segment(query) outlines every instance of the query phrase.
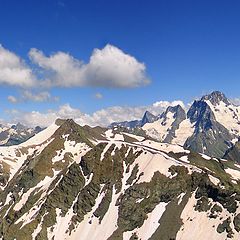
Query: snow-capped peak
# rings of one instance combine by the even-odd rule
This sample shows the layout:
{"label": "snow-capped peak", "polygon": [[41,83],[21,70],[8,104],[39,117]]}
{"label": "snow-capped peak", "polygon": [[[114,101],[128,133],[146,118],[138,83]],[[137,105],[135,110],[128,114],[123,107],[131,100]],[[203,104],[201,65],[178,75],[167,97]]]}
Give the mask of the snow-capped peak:
{"label": "snow-capped peak", "polygon": [[214,92],[209,95],[203,96],[202,100],[206,102],[213,112],[217,122],[218,122],[228,129],[230,133],[236,136],[240,135],[240,106],[237,106],[233,104],[227,99],[223,93],[219,92]]}
{"label": "snow-capped peak", "polygon": [[227,105],[231,105],[231,103],[224,94],[225,93],[223,93],[219,91],[213,91],[213,92],[209,94],[202,97],[201,100],[205,101],[209,101],[215,106],[221,103],[222,102],[226,104]]}

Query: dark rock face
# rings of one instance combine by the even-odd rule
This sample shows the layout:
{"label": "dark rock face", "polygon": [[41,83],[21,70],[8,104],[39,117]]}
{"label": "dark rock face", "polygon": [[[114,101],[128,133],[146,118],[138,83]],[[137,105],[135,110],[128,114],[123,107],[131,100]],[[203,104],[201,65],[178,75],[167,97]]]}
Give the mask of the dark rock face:
{"label": "dark rock face", "polygon": [[205,101],[199,100],[194,102],[188,112],[187,115],[191,122],[195,124],[195,130],[193,135],[187,139],[184,146],[189,149],[198,152],[204,153],[210,156],[216,157],[220,158],[224,156],[225,152],[232,146],[230,142],[233,138],[233,137],[226,128],[216,121],[215,117],[213,113],[208,105]]}
{"label": "dark rock face", "polygon": [[234,222],[233,220],[235,230],[238,232],[240,231],[240,214],[237,214],[234,218]]}
{"label": "dark rock face", "polygon": [[157,120],[157,116],[154,115],[148,111],[146,111],[141,121],[141,126],[142,126],[147,123],[151,123]]}
{"label": "dark rock face", "polygon": [[203,131],[207,131],[212,128],[214,122],[216,121],[213,113],[207,103],[203,101],[194,101],[194,102],[191,107],[187,113],[187,117],[190,119],[191,123],[195,123],[196,131],[199,132]]}
{"label": "dark rock face", "polygon": [[226,218],[228,219],[225,219],[222,223],[218,225],[217,230],[218,233],[223,233],[225,230],[228,234],[227,235],[228,238],[231,238],[233,233],[233,232],[230,225],[231,221],[230,218]]}

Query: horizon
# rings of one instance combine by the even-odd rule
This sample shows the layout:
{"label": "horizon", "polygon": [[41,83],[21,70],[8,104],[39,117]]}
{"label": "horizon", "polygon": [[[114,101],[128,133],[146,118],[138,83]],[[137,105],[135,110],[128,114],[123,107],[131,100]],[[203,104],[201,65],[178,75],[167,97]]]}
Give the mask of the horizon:
{"label": "horizon", "polygon": [[237,30],[240,17],[237,10],[240,6],[240,2],[234,1],[230,4],[224,3],[203,1],[196,3],[189,1],[175,2],[155,1],[150,2],[142,1],[123,1],[119,3],[92,1],[85,3],[77,1],[43,1],[36,3],[26,1],[0,1],[0,24],[2,31],[0,39],[0,74],[1,93],[0,97],[1,107],[1,122],[20,122],[37,126],[42,124],[47,126],[54,117],[72,118],[87,115],[88,121],[105,123],[114,120],[130,120],[139,119],[146,109],[161,101],[166,105],[181,100],[186,106],[197,98],[216,90],[221,91],[234,101],[239,102],[240,58],[240,50],[239,46],[240,34]]}
{"label": "horizon", "polygon": [[[147,106],[129,107],[122,107],[121,111],[126,112],[127,110],[128,114],[131,110],[134,112],[133,116],[137,115],[139,117],[128,119],[126,115],[120,121],[116,121],[112,120],[107,123],[103,123],[102,121],[98,122],[95,121],[93,115],[89,115],[85,113],[78,112],[75,116],[74,115],[69,115],[65,117],[63,113],[63,116],[52,113],[52,116],[50,115],[51,118],[48,124],[41,125],[33,124],[26,124],[20,120],[15,122],[4,122],[0,123],[1,124],[6,124],[6,126],[11,127],[19,124],[28,127],[38,127],[45,128],[54,123],[59,119],[66,120],[71,119],[75,121],[79,124],[83,126],[88,125],[92,127],[98,126],[103,127],[108,127],[113,124],[125,122],[137,121],[141,121],[144,117],[147,112],[154,115],[156,117],[160,117],[162,113],[164,113],[170,107],[180,106],[187,114],[188,111],[191,107],[194,101],[199,101],[206,96],[212,95],[214,93],[219,93],[223,95],[233,106],[240,106],[240,99],[229,99],[222,91],[216,90],[206,94],[194,99],[191,103],[185,104],[182,100],[177,100],[172,102],[164,101],[160,101],[156,102],[151,105]],[[114,110],[111,108],[103,109],[94,113],[97,114],[104,110]],[[66,105],[62,107],[70,107]],[[74,110],[77,111],[77,109]],[[136,110],[136,112],[133,111]]]}

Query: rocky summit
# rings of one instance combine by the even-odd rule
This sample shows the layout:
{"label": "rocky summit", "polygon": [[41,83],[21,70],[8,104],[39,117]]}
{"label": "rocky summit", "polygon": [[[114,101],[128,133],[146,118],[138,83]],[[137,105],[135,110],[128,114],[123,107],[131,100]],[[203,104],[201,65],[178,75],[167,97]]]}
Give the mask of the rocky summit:
{"label": "rocky summit", "polygon": [[[197,152],[190,147],[156,140],[150,137],[137,135],[122,131],[118,128],[108,129],[97,127],[80,126],[70,119],[64,120],[58,119],[55,123],[21,144],[12,146],[1,146],[0,151],[0,239],[9,240],[55,240],[97,240],[168,240],[176,239],[180,240],[205,239],[240,239],[240,165],[238,164],[239,144],[229,149],[226,156],[229,160],[218,158]],[[171,129],[179,129],[183,121],[189,121],[189,125],[195,126],[194,135],[206,132],[206,140],[208,132],[213,129],[213,124],[217,126],[214,130],[221,127],[221,131],[226,128],[222,125],[216,125],[216,118],[212,113],[211,107],[201,101],[195,102],[187,115],[181,107],[168,108],[159,118],[156,123],[167,123],[171,115],[175,122]],[[175,135],[170,130],[165,137],[173,141]],[[197,145],[197,140],[193,138],[193,146]]]}

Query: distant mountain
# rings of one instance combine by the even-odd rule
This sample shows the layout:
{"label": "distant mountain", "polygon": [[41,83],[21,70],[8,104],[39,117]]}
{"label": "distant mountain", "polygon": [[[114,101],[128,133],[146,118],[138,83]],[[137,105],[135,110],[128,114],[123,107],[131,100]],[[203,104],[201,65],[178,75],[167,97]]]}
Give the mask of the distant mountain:
{"label": "distant mountain", "polygon": [[201,99],[203,101],[208,101],[214,106],[218,106],[218,105],[223,103],[223,104],[227,106],[231,105],[231,103],[222,92],[218,91],[215,91],[211,93],[203,96]]}
{"label": "distant mountain", "polygon": [[[199,101],[195,101],[192,105],[187,114],[187,116],[190,121],[194,126],[194,131],[192,135],[186,141],[184,145],[187,149],[190,149],[197,152],[201,152],[211,156],[218,157],[220,158],[224,156],[225,152],[232,146],[231,142],[234,138],[226,128],[220,123],[216,120],[215,115],[211,108],[204,99]],[[213,99],[212,99],[216,105],[218,103]]]}
{"label": "distant mountain", "polygon": [[157,120],[159,118],[148,111],[147,110],[144,114],[144,115],[141,121],[141,126],[145,125],[147,123],[151,123]]}
{"label": "distant mountain", "polygon": [[147,123],[151,123],[157,120],[159,118],[148,111],[146,111],[143,116],[141,120],[126,121],[120,122],[115,122],[110,125],[109,128],[120,127],[128,128],[133,129],[131,128],[141,127],[145,124]]}
{"label": "distant mountain", "polygon": [[179,105],[173,107],[171,106],[168,107],[165,112],[163,112],[157,120],[153,122],[149,122],[145,124],[142,128],[146,131],[146,134],[160,141],[167,142],[171,142],[175,136],[175,131],[179,128],[179,124],[184,120],[186,119],[186,114],[182,107]]}
{"label": "distant mountain", "polygon": [[25,126],[20,123],[16,123],[18,124],[10,126],[2,125],[0,127],[0,146],[7,146],[16,145],[21,143],[27,140],[32,137],[36,134],[43,130],[38,126],[34,128],[30,128]]}
{"label": "distant mountain", "polygon": [[[161,143],[114,129],[94,128],[86,126],[82,127],[70,120],[58,120],[52,125],[20,145],[0,148],[0,217],[0,238],[7,240],[13,239],[22,240],[61,240],[65,239],[72,240],[80,239],[85,240],[116,240],[120,239],[133,240],[143,240],[174,239],[178,240],[207,239],[240,239],[240,188],[240,165],[221,159],[212,158],[202,154],[187,150],[180,146],[166,143]],[[171,116],[174,120],[184,118],[181,107],[171,108],[161,116],[161,123]],[[193,110],[194,116],[199,115]]]}
{"label": "distant mountain", "polygon": [[173,106],[168,107],[165,112],[162,113],[157,117],[145,122],[138,122],[138,125],[128,125],[129,130],[137,127],[141,127],[145,134],[150,137],[162,142],[178,144],[188,149],[210,155],[211,156],[220,158],[226,155],[226,152],[233,147],[233,144],[240,135],[240,106],[233,105],[231,102],[222,92],[215,91],[204,96],[199,100],[195,100],[190,107],[187,112],[180,105],[172,107]]}

